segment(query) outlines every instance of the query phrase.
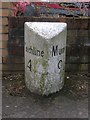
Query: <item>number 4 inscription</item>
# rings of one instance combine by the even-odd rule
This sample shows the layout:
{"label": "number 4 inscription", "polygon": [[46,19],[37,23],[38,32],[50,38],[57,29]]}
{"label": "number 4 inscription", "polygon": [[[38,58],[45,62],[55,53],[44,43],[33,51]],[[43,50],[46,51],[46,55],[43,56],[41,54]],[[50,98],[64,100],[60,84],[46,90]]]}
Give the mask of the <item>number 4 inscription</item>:
{"label": "number 4 inscription", "polygon": [[[27,64],[27,68],[28,67],[30,71],[32,71],[31,68],[32,70],[31,58]],[[61,65],[62,61],[61,59],[58,63],[58,68],[61,69]]]}
{"label": "number 4 inscription", "polygon": [[30,59],[27,65],[27,66],[31,72],[31,67],[32,67],[31,63],[31,59]]}

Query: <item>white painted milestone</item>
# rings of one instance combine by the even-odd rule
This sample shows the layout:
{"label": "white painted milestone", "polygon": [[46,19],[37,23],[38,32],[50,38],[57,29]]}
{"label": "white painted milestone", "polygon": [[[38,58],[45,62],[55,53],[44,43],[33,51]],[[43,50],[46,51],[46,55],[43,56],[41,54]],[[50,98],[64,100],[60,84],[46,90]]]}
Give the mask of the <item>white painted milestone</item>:
{"label": "white painted milestone", "polygon": [[43,95],[47,95],[58,91],[63,87],[64,81],[65,63],[66,45],[67,23],[55,22],[26,22],[25,25],[25,80],[27,88],[32,92]]}

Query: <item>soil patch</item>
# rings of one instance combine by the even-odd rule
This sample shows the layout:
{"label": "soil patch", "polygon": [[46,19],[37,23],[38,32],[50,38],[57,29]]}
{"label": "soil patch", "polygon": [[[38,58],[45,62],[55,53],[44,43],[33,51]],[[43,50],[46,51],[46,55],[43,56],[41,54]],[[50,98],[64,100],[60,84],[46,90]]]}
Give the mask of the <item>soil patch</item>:
{"label": "soil patch", "polygon": [[[48,96],[43,96],[45,97],[49,97],[53,99],[56,97],[54,96],[62,95],[66,96],[71,99],[76,99],[74,100],[78,99],[87,98],[88,96],[88,80],[90,75],[87,73],[77,73],[79,74],[75,73],[77,74],[66,73],[65,76],[65,82],[63,88],[63,89],[56,93],[52,94]],[[30,92],[26,87],[25,84],[25,78],[24,73],[18,73],[16,74],[3,74],[2,78],[3,80],[3,87],[5,87],[5,90],[6,94],[13,96],[17,96],[24,97],[29,96],[33,96],[35,95],[31,93]],[[35,96],[39,96],[37,95],[36,95]]]}

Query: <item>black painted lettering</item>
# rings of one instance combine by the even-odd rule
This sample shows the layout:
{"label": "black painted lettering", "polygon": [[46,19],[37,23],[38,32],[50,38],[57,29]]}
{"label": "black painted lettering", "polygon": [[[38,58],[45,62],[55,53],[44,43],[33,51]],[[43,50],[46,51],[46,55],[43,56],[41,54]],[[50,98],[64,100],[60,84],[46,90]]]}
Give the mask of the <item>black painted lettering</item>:
{"label": "black painted lettering", "polygon": [[31,46],[29,47],[26,46],[26,52],[31,53],[33,55],[39,56],[43,57],[44,55],[44,51],[41,51],[37,49],[36,48]]}
{"label": "black painted lettering", "polygon": [[40,52],[41,51],[37,50],[37,56],[40,56]]}
{"label": "black painted lettering", "polygon": [[58,63],[58,68],[61,69],[61,65],[62,61],[61,59]]}
{"label": "black painted lettering", "polygon": [[27,66],[31,72],[31,67],[32,67],[31,63],[31,59],[30,59],[27,65]]}
{"label": "black painted lettering", "polygon": [[41,57],[45,56],[44,55],[44,51],[41,51]]}
{"label": "black painted lettering", "polygon": [[53,45],[52,52],[52,57],[58,55],[58,45],[54,46]]}

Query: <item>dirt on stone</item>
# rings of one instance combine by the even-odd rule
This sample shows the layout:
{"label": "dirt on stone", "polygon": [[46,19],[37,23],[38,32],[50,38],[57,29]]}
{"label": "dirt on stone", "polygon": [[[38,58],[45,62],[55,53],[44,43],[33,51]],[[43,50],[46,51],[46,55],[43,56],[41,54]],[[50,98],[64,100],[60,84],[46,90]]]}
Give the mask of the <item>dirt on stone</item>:
{"label": "dirt on stone", "polygon": [[[90,75],[87,73],[82,73],[84,74],[78,73],[79,74],[75,73],[77,74],[66,73],[65,76],[64,85],[62,89],[62,90],[59,91],[59,92],[52,94],[48,96],[45,97],[52,97],[50,98],[55,99],[53,98],[59,95],[63,95],[71,99],[78,99],[87,98],[88,96],[88,80]],[[13,96],[16,96],[25,97],[33,94],[31,93],[30,92],[26,87],[25,82],[25,78],[24,73],[18,73],[16,74],[3,74],[2,79],[3,79],[2,82],[3,80],[3,85],[5,88],[6,94]]]}

